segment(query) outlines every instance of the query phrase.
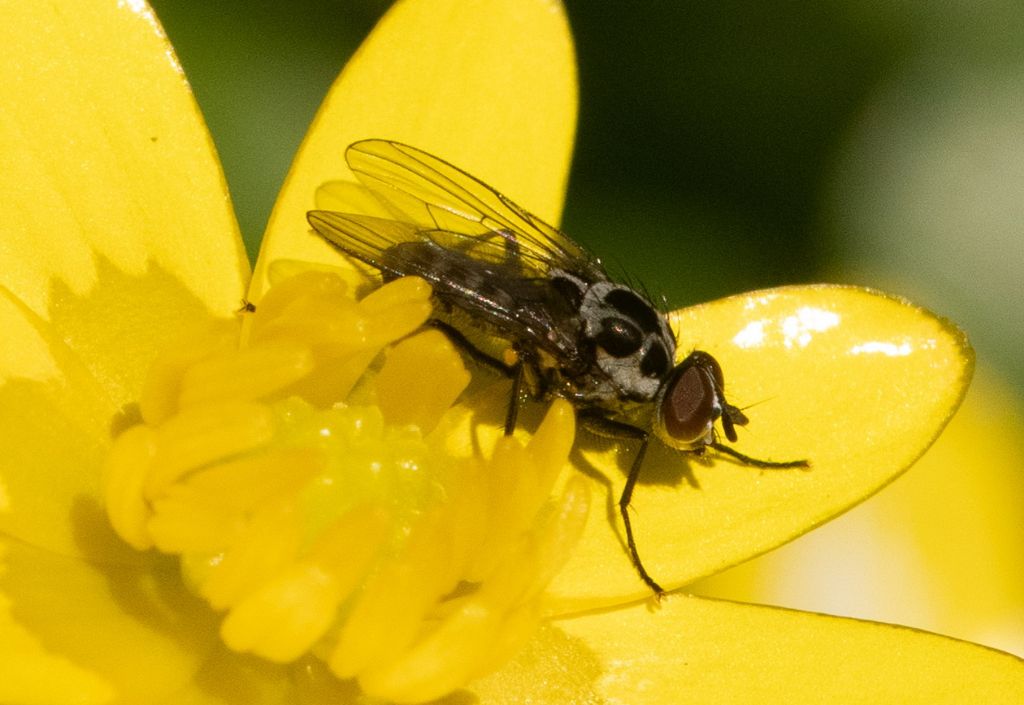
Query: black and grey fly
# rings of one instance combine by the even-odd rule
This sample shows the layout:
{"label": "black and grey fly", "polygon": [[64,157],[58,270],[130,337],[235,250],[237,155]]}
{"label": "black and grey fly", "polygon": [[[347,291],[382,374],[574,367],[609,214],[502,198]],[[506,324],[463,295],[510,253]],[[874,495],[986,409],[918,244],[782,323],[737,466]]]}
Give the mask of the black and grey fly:
{"label": "black and grey fly", "polygon": [[[807,467],[807,460],[776,462],[749,457],[720,442],[716,422],[729,442],[737,441],[736,427],[749,423],[743,411],[726,401],[722,368],[708,352],[694,351],[676,364],[677,343],[666,318],[642,292],[611,280],[599,259],[554,227],[532,215],[489,186],[442,159],[405,144],[377,139],[354,142],[346,151],[346,161],[359,181],[374,195],[388,217],[315,210],[306,215],[314,230],[340,251],[378,270],[385,281],[414,274],[431,283],[438,311],[437,324],[473,358],[511,377],[513,386],[505,422],[505,434],[513,433],[523,393],[537,399],[560,396],[572,402],[583,425],[599,435],[638,440],[641,445],[630,467],[619,503],[629,555],[640,577],[658,595],[664,590],[647,572],[638,553],[628,509],[651,436],[674,449],[700,455],[710,448],[745,465],[763,468]],[[467,326],[482,330],[515,352],[511,365],[472,342],[474,333]]]}

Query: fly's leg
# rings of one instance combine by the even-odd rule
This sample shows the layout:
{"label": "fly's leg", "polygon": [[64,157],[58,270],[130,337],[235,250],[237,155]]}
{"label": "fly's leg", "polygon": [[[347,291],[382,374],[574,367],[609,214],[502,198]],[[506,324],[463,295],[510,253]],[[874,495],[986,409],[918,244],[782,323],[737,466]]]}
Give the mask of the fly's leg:
{"label": "fly's leg", "polygon": [[[485,359],[484,364],[503,372],[512,379],[512,394],[509,398],[509,405],[508,410],[505,414],[505,436],[511,436],[515,429],[515,422],[519,415],[519,404],[522,397],[522,389],[524,381],[525,369],[521,358],[516,360],[515,364],[509,365],[484,354],[474,348],[476,360]],[[514,264],[519,258],[519,243],[514,234],[507,231],[495,231],[492,233],[505,241],[505,264]],[[461,333],[459,334],[468,348],[473,346]]]}
{"label": "fly's leg", "polygon": [[520,252],[520,248],[518,242],[514,233],[504,230],[496,230],[495,234],[504,239],[506,252],[506,264],[511,264],[519,258]]}
{"label": "fly's leg", "polygon": [[482,351],[471,342],[463,333],[453,326],[438,319],[431,319],[428,324],[439,330],[477,363],[489,368],[498,373],[511,378],[516,375],[517,364],[510,365]]}
{"label": "fly's leg", "polygon": [[633,491],[637,481],[649,441],[647,434],[645,434],[640,447],[635,457],[619,500],[619,508],[626,535],[627,545],[633,565],[640,577],[659,599],[666,594],[664,590],[649,574],[641,561],[632,529],[629,508]]}
{"label": "fly's leg", "polygon": [[504,434],[509,437],[514,433],[519,408],[525,369],[521,359],[513,367],[513,381],[512,388],[507,410],[504,428]]}
{"label": "fly's leg", "polygon": [[640,440],[640,446],[630,467],[625,484],[619,499],[619,510],[625,532],[627,548],[633,565],[638,575],[659,599],[665,594],[664,589],[653,579],[644,566],[639,554],[632,527],[629,509],[633,492],[638,479],[649,442],[649,433],[639,428],[607,418],[598,414],[582,412],[579,420],[595,434],[614,438]]}
{"label": "fly's leg", "polygon": [[458,329],[443,321],[437,319],[433,319],[428,323],[442,332],[457,346],[463,350],[476,362],[512,379],[512,388],[504,425],[504,435],[512,435],[515,429],[524,381],[525,373],[525,367],[521,359],[510,365],[480,350]]}
{"label": "fly's leg", "polygon": [[739,452],[730,447],[716,441],[712,441],[706,445],[720,453],[730,456],[744,465],[757,468],[770,469],[810,468],[810,463],[806,460],[784,461],[772,461],[757,459]]}

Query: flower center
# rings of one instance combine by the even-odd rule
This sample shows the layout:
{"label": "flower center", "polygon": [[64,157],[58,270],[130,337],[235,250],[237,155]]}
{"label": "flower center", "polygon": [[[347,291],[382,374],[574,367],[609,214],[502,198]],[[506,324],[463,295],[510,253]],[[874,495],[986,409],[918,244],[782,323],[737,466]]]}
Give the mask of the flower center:
{"label": "flower center", "polygon": [[138,401],[142,421],[118,436],[105,467],[107,513],[114,528],[132,547],[179,555],[186,582],[214,609],[225,613],[220,634],[229,648],[288,663],[311,653],[341,679],[356,679],[366,694],[413,703],[439,697],[496,668],[529,637],[542,616],[543,589],[568,557],[586,518],[588,495],[582,479],[572,474],[554,491],[574,436],[573,410],[564,401],[555,402],[532,438],[525,444],[473,422],[471,404],[456,404],[470,380],[457,350],[438,330],[419,330],[432,311],[429,285],[417,278],[397,279],[356,302],[336,273],[309,270],[276,284],[254,308],[196,333],[158,357]]}

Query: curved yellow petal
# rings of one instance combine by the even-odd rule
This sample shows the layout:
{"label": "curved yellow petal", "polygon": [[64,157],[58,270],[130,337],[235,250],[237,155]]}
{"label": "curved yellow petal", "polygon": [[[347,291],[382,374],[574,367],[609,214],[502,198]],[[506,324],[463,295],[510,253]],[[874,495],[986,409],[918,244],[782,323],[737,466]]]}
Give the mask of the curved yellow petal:
{"label": "curved yellow petal", "polygon": [[110,560],[136,562],[124,545],[112,533],[102,511],[99,470],[108,437],[116,428],[119,410],[102,387],[47,323],[30,311],[26,306],[0,287],[0,322],[11,351],[0,356],[0,532],[26,543],[68,555],[75,554]]}
{"label": "curved yellow petal", "polygon": [[[927,449],[959,404],[973,369],[973,354],[961,332],[949,323],[899,299],[859,288],[821,285],[772,289],[733,297],[679,311],[672,318],[683,356],[693,349],[706,350],[721,362],[729,401],[746,409],[750,424],[741,428],[736,450],[756,458],[778,460],[809,459],[810,470],[758,470],[721,457],[693,458],[652,443],[632,502],[633,522],[640,553],[649,572],[667,588],[677,587],[768,550],[824,522],[877,491],[904,470]],[[614,506],[635,449],[594,443],[595,451],[583,453],[606,477],[600,489],[608,499],[607,510],[592,515],[582,544],[552,589],[568,599],[561,609],[579,608],[612,597],[645,595],[621,545]]]}
{"label": "curved yellow petal", "polygon": [[[31,631],[27,630],[12,614],[10,600],[0,591],[0,675],[0,702],[28,705],[96,705],[112,701],[113,690],[104,679],[58,654],[51,653]],[[0,542],[0,562],[3,557],[5,546]],[[4,570],[0,564],[0,574]]]}
{"label": "curved yellow petal", "polygon": [[688,703],[891,703],[932,705],[974,703],[1016,703],[1024,701],[1024,663],[1010,655],[944,637],[897,627],[791,611],[672,595],[655,610],[646,605],[555,621],[522,655],[493,676],[471,685],[470,691],[484,704],[517,703],[613,702],[676,705]]}
{"label": "curved yellow petal", "polygon": [[340,685],[333,677],[324,677],[308,660],[282,666],[231,652],[217,638],[219,617],[183,587],[177,563],[149,555],[147,561],[134,566],[92,565],[78,558],[69,559],[11,541],[0,581],[0,702],[33,705],[72,705],[158,703],[171,702],[182,705],[273,705],[285,702],[336,703]]}
{"label": "curved yellow petal", "polygon": [[222,175],[209,138],[181,70],[155,17],[145,3],[108,0],[80,0],[58,3],[5,3],[0,11],[0,225],[0,281],[36,313],[52,321],[89,367],[115,387],[135,384],[149,359],[143,351],[164,338],[164,331],[211,309],[225,314],[238,306],[248,270]]}
{"label": "curved yellow petal", "polygon": [[1024,455],[1024,415],[1020,403],[994,375],[980,367],[963,404],[939,439],[905,476],[881,493],[829,524],[775,551],[701,582],[697,589],[704,594],[910,625],[1024,655],[1024,580],[1019,561],[1024,552],[1024,484],[1021,477],[1021,459]]}
{"label": "curved yellow petal", "polygon": [[575,127],[576,95],[574,52],[563,8],[556,0],[401,0],[383,18],[346,67],[326,99],[294,163],[267,227],[249,296],[256,301],[266,286],[266,267],[280,257],[337,263],[339,256],[309,230],[304,213],[314,207],[314,190],[327,181],[351,177],[343,158],[345,147],[361,138],[397,139],[441,156],[497,188],[543,218],[556,223],[560,215]]}
{"label": "curved yellow petal", "polygon": [[[73,673],[91,673],[90,681],[116,693],[118,703],[151,702],[154,694],[178,693],[192,682],[212,650],[219,648],[214,616],[183,588],[176,563],[152,560],[142,566],[94,566],[78,558],[68,558],[12,541],[7,545],[6,569],[0,577],[0,592],[11,601],[11,614],[18,626],[44,645],[48,656],[74,667]],[[3,702],[30,702],[30,695]]]}

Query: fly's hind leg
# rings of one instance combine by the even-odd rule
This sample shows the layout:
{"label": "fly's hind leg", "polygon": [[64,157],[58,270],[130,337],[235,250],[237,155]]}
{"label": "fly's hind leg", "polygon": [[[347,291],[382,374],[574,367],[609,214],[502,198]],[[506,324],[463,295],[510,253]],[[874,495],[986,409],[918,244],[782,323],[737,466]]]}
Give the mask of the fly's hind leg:
{"label": "fly's hind leg", "polygon": [[[450,333],[456,333],[458,337],[457,343],[465,349],[478,361],[512,378],[512,387],[507,409],[504,427],[504,434],[508,436],[512,435],[515,429],[525,377],[525,366],[521,358],[517,358],[516,362],[510,365],[494,358],[477,349],[463,334],[446,325],[446,330]],[[520,253],[520,247],[514,232],[501,229],[492,231],[492,235],[503,238],[505,250],[505,265],[512,265],[518,260]]]}
{"label": "fly's hind leg", "polygon": [[442,332],[452,342],[472,358],[475,362],[489,368],[498,373],[511,378],[515,376],[517,364],[510,365],[482,351],[459,330],[455,327],[444,321],[435,318],[428,321],[428,324]]}
{"label": "fly's hind leg", "polygon": [[436,319],[432,319],[428,323],[446,335],[454,344],[460,348],[476,362],[512,379],[512,388],[505,419],[504,428],[505,435],[512,435],[515,428],[524,381],[525,370],[522,360],[518,358],[515,363],[509,364],[482,351],[459,330],[446,322]]}
{"label": "fly's hind leg", "polygon": [[524,379],[525,368],[522,361],[518,360],[513,367],[513,381],[512,388],[508,404],[504,429],[504,434],[508,436],[512,435],[515,429],[521,398]]}

